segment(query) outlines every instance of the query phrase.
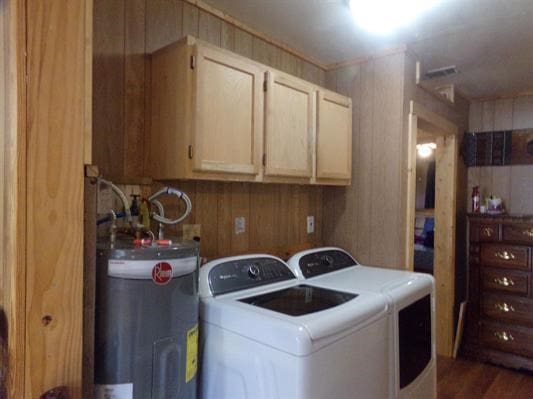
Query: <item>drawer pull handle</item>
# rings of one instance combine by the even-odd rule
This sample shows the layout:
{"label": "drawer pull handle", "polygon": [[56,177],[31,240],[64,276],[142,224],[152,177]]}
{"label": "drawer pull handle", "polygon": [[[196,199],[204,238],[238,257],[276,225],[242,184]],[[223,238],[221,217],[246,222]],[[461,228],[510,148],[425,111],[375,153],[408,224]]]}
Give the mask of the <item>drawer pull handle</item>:
{"label": "drawer pull handle", "polygon": [[511,252],[510,252],[503,250],[505,251],[499,251],[495,253],[495,256],[501,259],[506,260],[513,260],[517,257]]}
{"label": "drawer pull handle", "polygon": [[505,277],[501,278],[494,278],[493,282],[499,285],[507,287],[510,286],[514,286],[514,282],[512,279]]}
{"label": "drawer pull handle", "polygon": [[531,238],[533,238],[533,227],[532,229],[524,230],[523,229],[522,234]]}
{"label": "drawer pull handle", "polygon": [[495,331],[494,336],[500,340],[505,342],[514,341],[514,337],[511,334],[504,331],[500,332],[496,332]]}
{"label": "drawer pull handle", "polygon": [[494,231],[493,228],[488,227],[484,227],[481,232],[483,236],[490,237],[492,237]]}
{"label": "drawer pull handle", "polygon": [[496,305],[495,303],[495,308],[500,311],[503,312],[507,313],[508,312],[514,312],[515,310],[513,306],[506,303],[497,303]]}

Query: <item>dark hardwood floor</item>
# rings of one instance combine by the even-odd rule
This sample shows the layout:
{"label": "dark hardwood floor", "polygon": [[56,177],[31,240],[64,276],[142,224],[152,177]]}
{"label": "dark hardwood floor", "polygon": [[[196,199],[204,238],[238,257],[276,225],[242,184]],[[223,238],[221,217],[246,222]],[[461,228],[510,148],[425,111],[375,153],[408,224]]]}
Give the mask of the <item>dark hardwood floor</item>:
{"label": "dark hardwood floor", "polygon": [[475,362],[459,358],[455,359],[439,357],[437,361],[437,373],[438,399],[528,399],[533,398],[533,374],[498,367],[487,364]]}

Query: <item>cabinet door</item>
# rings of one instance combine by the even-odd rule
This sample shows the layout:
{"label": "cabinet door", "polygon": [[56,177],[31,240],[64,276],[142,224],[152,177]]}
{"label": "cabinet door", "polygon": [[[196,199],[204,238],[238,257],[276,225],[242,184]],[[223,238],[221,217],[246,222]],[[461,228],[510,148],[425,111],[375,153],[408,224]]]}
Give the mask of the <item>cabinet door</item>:
{"label": "cabinet door", "polygon": [[264,172],[265,176],[312,177],[313,155],[313,143],[315,132],[315,116],[316,92],[314,86],[297,78],[279,72],[269,71],[267,75],[267,84],[265,130],[265,167]]}
{"label": "cabinet door", "polygon": [[263,72],[257,64],[244,60],[225,51],[209,47],[195,46],[196,64],[194,68],[193,113],[193,149],[192,153],[194,170],[238,174],[257,174],[260,166],[262,130],[263,124]]}
{"label": "cabinet door", "polygon": [[338,179],[351,179],[352,131],[352,105],[350,99],[335,93],[324,91],[319,91],[318,96],[317,149],[317,168],[316,172],[317,178]]}

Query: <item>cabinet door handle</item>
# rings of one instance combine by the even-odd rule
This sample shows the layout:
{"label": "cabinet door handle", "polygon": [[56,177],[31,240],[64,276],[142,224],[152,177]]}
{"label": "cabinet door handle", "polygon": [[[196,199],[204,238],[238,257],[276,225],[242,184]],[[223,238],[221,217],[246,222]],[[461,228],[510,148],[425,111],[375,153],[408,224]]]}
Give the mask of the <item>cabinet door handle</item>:
{"label": "cabinet door handle", "polygon": [[514,286],[514,282],[512,279],[505,277],[501,278],[494,278],[494,280],[493,280],[496,284],[507,287],[510,286]]}
{"label": "cabinet door handle", "polygon": [[523,229],[522,234],[528,237],[533,238],[533,228],[531,229],[524,230]]}
{"label": "cabinet door handle", "polygon": [[504,302],[505,303],[497,303],[494,305],[497,310],[507,313],[508,312],[514,312],[515,310],[513,306],[508,304]]}
{"label": "cabinet door handle", "polygon": [[481,231],[482,235],[488,237],[492,237],[493,231],[494,231],[493,228],[488,227],[484,227]]}
{"label": "cabinet door handle", "polygon": [[504,331],[500,332],[499,331],[494,333],[494,336],[500,340],[505,342],[514,341],[514,337],[511,334]]}
{"label": "cabinet door handle", "polygon": [[513,260],[517,257],[511,252],[507,251],[503,250],[505,251],[501,251],[495,252],[495,257],[499,258],[503,260]]}

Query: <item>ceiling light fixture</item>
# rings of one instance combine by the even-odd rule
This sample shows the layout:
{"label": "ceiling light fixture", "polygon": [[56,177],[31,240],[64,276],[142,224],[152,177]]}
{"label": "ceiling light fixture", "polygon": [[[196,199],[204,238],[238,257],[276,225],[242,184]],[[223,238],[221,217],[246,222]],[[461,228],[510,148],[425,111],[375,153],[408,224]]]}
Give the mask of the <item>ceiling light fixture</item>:
{"label": "ceiling light fixture", "polygon": [[417,144],[416,146],[419,157],[426,158],[432,155],[437,146],[436,145],[435,143],[425,143],[423,144]]}
{"label": "ceiling light fixture", "polygon": [[349,0],[349,6],[356,22],[360,26],[364,29],[372,33],[385,35],[409,24],[421,14],[440,2],[442,0],[405,0],[401,1],[397,0]]}

